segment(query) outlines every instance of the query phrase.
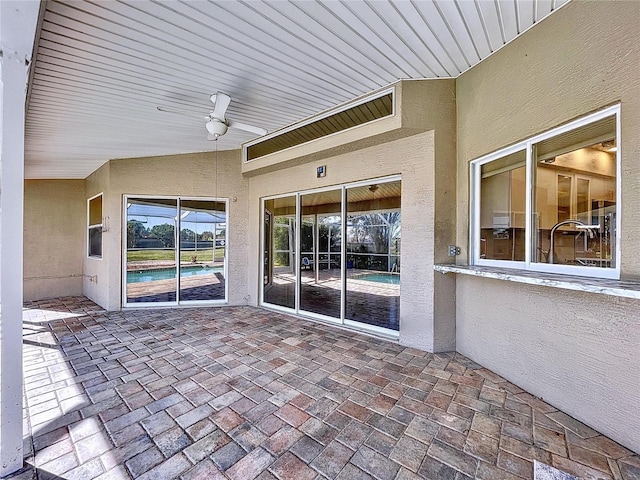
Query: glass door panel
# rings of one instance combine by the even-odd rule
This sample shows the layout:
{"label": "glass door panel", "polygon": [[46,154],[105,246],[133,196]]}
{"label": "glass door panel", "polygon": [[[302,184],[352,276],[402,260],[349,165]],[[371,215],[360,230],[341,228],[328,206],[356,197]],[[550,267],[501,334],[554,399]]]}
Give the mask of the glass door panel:
{"label": "glass door panel", "polygon": [[341,256],[342,227],[341,202],[342,191],[338,189],[327,192],[312,193],[301,196],[302,221],[301,231],[300,294],[300,309],[305,311],[339,319],[341,314],[341,271],[342,267]]}
{"label": "glass door panel", "polygon": [[126,303],[140,302],[145,303],[176,302],[177,281],[176,252],[177,199],[143,199],[129,198],[127,202],[126,265]]}
{"label": "glass door panel", "polygon": [[179,284],[180,292],[179,298],[180,302],[211,300],[225,300],[225,252],[227,247],[226,242],[226,203],[204,200],[181,200],[180,205],[180,280]]}
{"label": "glass door panel", "polygon": [[265,227],[267,227],[267,217],[271,223],[265,232],[265,247],[268,251],[265,255],[264,275],[265,281],[263,292],[263,302],[289,308],[295,308],[295,290],[297,269],[296,264],[295,238],[296,232],[296,196],[290,196],[265,201]]}
{"label": "glass door panel", "polygon": [[345,319],[393,330],[399,330],[400,270],[399,255],[401,232],[401,215],[400,211],[401,181],[347,188],[347,215],[346,248],[347,262]]}

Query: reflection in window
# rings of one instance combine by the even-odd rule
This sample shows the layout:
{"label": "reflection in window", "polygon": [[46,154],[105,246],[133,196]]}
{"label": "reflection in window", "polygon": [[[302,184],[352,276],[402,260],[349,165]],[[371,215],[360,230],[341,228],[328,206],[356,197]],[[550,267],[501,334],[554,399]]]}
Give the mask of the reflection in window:
{"label": "reflection in window", "polygon": [[127,202],[126,279],[126,303],[161,303],[177,301],[176,231],[178,219],[177,199],[144,199],[128,198]]}
{"label": "reflection in window", "polygon": [[[264,284],[262,301],[267,304],[285,307],[310,315],[347,324],[357,322],[360,326],[399,331],[401,224],[401,180],[385,179],[368,185],[348,186],[264,200],[263,245]],[[300,253],[296,255],[296,245],[300,245]],[[295,210],[298,201],[301,211]]]}
{"label": "reflection in window", "polygon": [[226,206],[224,202],[220,202],[201,200],[181,200],[180,205],[180,301],[225,300],[225,276],[226,229],[227,223]]}

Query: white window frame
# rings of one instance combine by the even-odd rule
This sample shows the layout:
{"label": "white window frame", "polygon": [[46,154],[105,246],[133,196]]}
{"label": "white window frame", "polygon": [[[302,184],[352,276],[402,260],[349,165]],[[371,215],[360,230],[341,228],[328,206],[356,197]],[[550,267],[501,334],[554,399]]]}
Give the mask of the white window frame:
{"label": "white window frame", "polygon": [[[229,214],[229,198],[222,197],[179,196],[173,195],[123,194],[122,214],[121,257],[121,285],[122,305],[123,309],[136,309],[154,307],[227,305],[229,300],[229,281],[228,277],[229,267],[229,231],[230,227]],[[180,263],[180,248],[179,233],[181,229],[180,215],[181,207],[181,201],[199,200],[220,203],[224,203],[227,217],[224,242],[225,252],[224,263],[225,281],[225,288],[224,299],[206,300],[180,300],[180,275],[176,279],[176,300],[164,302],[127,302],[127,226],[128,214],[127,207],[130,199],[161,199],[176,200],[176,212],[178,220],[175,236],[175,257],[176,269]],[[216,246],[215,231],[214,233],[214,250]]]}
{"label": "white window frame", "polygon": [[[90,243],[90,237],[91,231],[99,229],[101,235],[105,231],[104,226],[104,198],[103,191],[87,199],[87,258],[98,260],[103,260],[103,249],[102,238],[101,241],[101,248],[100,255],[92,255],[90,251],[91,246]],[[101,216],[99,224],[91,224],[90,219],[90,209],[91,201],[97,199],[95,198],[102,197],[101,208]]]}
{"label": "white window frame", "polygon": [[[620,104],[618,104],[588,115],[500,150],[481,157],[470,162],[470,207],[469,242],[470,248],[469,261],[471,265],[516,269],[581,276],[614,279],[620,279],[621,240],[622,233],[621,222],[622,215],[621,166]],[[532,245],[534,228],[532,187],[535,165],[533,161],[533,146],[542,141],[614,115],[616,120],[616,207],[615,266],[607,268],[551,264],[532,261]],[[522,150],[526,151],[526,175],[525,232],[525,262],[485,259],[480,258],[481,248],[480,221],[480,196],[481,166],[503,157]]]}

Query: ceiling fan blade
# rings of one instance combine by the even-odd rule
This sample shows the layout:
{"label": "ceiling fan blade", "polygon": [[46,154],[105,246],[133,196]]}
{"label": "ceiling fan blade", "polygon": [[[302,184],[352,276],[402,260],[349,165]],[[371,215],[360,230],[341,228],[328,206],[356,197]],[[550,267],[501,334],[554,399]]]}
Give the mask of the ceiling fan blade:
{"label": "ceiling fan blade", "polygon": [[261,136],[265,135],[268,133],[266,129],[231,120],[227,120],[227,124],[229,128],[233,128],[249,132]]}
{"label": "ceiling fan blade", "polygon": [[212,116],[225,122],[225,114],[231,100],[230,96],[226,94],[221,92],[216,92],[214,100],[214,95],[211,96],[211,98],[214,103],[214,109],[212,113]]}
{"label": "ceiling fan blade", "polygon": [[207,116],[200,113],[191,113],[184,111],[183,111],[176,109],[158,106],[156,108],[159,112],[168,113],[175,115],[179,115],[184,117],[188,117],[192,119],[197,118],[197,116],[202,116],[202,118],[207,119],[208,117]]}
{"label": "ceiling fan blade", "polygon": [[190,114],[183,111],[181,111],[174,109],[165,107],[157,106],[156,109],[161,112],[165,113],[178,114],[178,115],[191,116]]}

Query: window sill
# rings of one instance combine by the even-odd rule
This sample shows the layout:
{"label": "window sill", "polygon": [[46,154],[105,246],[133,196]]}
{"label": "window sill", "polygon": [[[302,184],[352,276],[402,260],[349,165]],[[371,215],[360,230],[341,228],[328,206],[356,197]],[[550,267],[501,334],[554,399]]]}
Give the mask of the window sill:
{"label": "window sill", "polygon": [[444,274],[451,273],[509,281],[532,285],[537,285],[591,293],[596,293],[627,298],[640,299],[640,281],[628,281],[592,278],[542,272],[524,271],[512,269],[492,267],[446,264],[434,265],[434,270]]}

